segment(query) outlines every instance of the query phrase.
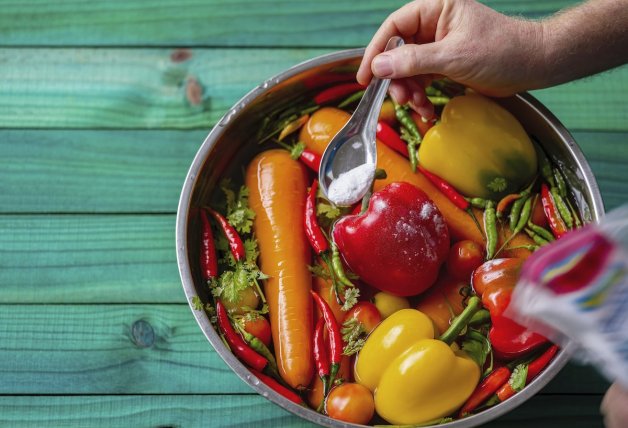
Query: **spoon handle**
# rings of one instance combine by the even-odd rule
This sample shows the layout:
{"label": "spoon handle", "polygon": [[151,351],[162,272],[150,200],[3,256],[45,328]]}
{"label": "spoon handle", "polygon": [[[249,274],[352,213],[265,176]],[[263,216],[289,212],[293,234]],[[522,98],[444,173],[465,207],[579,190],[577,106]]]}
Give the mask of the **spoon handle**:
{"label": "spoon handle", "polygon": [[[390,83],[390,79],[382,79],[373,77],[355,111],[353,117],[358,117],[367,118],[367,121],[363,125],[364,132],[368,135],[373,137],[373,142],[376,132],[376,128],[380,110],[387,92]],[[401,37],[395,36],[390,38],[386,46],[385,51],[391,50],[403,45],[404,41]]]}

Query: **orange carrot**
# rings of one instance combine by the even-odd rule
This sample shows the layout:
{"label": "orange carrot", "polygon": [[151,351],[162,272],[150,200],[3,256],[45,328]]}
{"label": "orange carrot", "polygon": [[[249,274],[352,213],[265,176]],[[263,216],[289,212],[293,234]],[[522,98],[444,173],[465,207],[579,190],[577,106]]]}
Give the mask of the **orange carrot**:
{"label": "orange carrot", "polygon": [[312,279],[307,267],[311,262],[311,251],[305,235],[303,217],[307,186],[305,172],[301,164],[291,158],[287,151],[278,149],[263,152],[252,160],[246,171],[246,184],[250,190],[249,205],[255,212],[254,231],[259,244],[261,271],[271,277],[264,282],[264,290],[268,303],[273,342],[280,375],[293,388],[306,388],[312,379],[314,368],[312,353],[312,300],[310,294]]}

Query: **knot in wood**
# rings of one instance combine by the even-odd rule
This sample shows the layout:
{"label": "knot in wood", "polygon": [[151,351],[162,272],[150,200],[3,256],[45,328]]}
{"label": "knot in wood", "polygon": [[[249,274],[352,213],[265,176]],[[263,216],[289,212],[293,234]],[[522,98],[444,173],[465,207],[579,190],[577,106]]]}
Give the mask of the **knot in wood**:
{"label": "knot in wood", "polygon": [[153,327],[147,321],[143,320],[137,320],[132,324],[131,331],[132,340],[138,347],[145,348],[151,347],[154,343],[155,339],[155,333]]}

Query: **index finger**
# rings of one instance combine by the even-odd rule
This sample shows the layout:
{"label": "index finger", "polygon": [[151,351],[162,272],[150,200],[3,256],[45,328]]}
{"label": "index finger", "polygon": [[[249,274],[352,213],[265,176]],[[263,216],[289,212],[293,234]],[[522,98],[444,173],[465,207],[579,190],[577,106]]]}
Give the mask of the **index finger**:
{"label": "index finger", "polygon": [[406,4],[388,16],[379,28],[368,45],[357,73],[357,81],[363,84],[367,84],[372,77],[371,64],[374,57],[383,52],[389,39],[394,36],[400,36],[407,42],[414,42],[414,36],[426,40],[434,37],[424,33],[435,33],[436,25],[442,9],[442,1],[438,0],[423,0]]}

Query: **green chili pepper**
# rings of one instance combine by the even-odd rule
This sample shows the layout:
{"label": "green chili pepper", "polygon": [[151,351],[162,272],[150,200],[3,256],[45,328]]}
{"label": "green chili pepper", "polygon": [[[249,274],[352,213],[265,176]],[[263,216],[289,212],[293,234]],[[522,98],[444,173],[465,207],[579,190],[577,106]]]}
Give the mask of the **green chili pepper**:
{"label": "green chili pepper", "polygon": [[338,106],[338,108],[342,109],[353,104],[362,98],[365,92],[365,90],[361,90],[361,91],[356,92],[351,95],[341,102]]}
{"label": "green chili pepper", "polygon": [[237,323],[235,323],[238,330],[244,339],[251,348],[259,354],[264,357],[268,360],[269,367],[274,373],[278,373],[277,364],[274,356],[262,341],[252,334],[248,332],[242,327]]}
{"label": "green chili pepper", "polygon": [[332,240],[331,244],[332,254],[332,268],[337,277],[343,285],[350,287],[354,287],[354,285],[348,278],[344,270],[340,256],[339,250],[336,244]]}
{"label": "green chili pepper", "polygon": [[567,204],[573,217],[574,223],[576,228],[578,228],[582,227],[582,223],[580,219],[579,214],[575,208],[572,204],[569,199],[566,199]]}
{"label": "green chili pepper", "polygon": [[426,87],[425,90],[426,95],[431,96],[435,96],[437,97],[444,96],[444,94],[441,90],[434,87],[430,85],[431,86]]}
{"label": "green chili pepper", "polygon": [[562,175],[562,174],[558,168],[553,168],[553,175],[555,180],[556,186],[558,188],[560,195],[564,198],[568,197],[567,196],[567,190],[565,181]]}
{"label": "green chili pepper", "polygon": [[[411,138],[407,138],[407,147],[408,155],[412,171],[416,172],[418,164],[418,147],[417,147],[421,140],[417,140],[414,136],[409,137]],[[404,134],[404,130],[410,135],[412,135],[410,131],[402,125],[402,135]]]}
{"label": "green chili pepper", "polygon": [[428,99],[433,105],[438,106],[446,105],[450,100],[450,98],[449,97],[441,96],[431,96],[427,96]]}
{"label": "green chili pepper", "polygon": [[551,232],[546,229],[535,224],[530,221],[529,221],[527,225],[527,227],[538,235],[550,242],[555,240],[553,239],[555,239]]}
{"label": "green chili pepper", "polygon": [[514,247],[510,247],[506,249],[509,251],[510,251],[518,249],[524,249],[533,252],[539,249],[541,247],[538,245],[534,245],[531,244],[527,245],[522,245]]}
{"label": "green chili pepper", "polygon": [[573,218],[569,209],[566,204],[557,187],[552,187],[550,191],[555,203],[555,205],[560,215],[569,229],[573,229]]}
{"label": "green chili pepper", "polygon": [[485,209],[489,200],[477,197],[473,197],[475,198],[465,198],[474,208],[483,209]]}
{"label": "green chili pepper", "polygon": [[420,142],[422,138],[418,129],[414,121],[410,115],[404,107],[393,101],[396,117],[400,124],[407,129],[408,132]]}
{"label": "green chili pepper", "polygon": [[549,243],[549,241],[548,241],[539,235],[537,234],[532,230],[528,228],[524,228],[527,235],[534,240],[534,242],[541,246],[545,245]]}
{"label": "green chili pepper", "polygon": [[523,229],[529,220],[531,215],[532,197],[527,197],[524,202],[523,207],[521,211],[519,219],[513,232],[513,235],[518,233],[523,230]]}
{"label": "green chili pepper", "polygon": [[495,205],[493,201],[489,200],[488,199],[484,213],[484,226],[486,234],[486,254],[487,260],[491,260],[495,255],[496,248],[498,239],[498,235],[496,221],[496,216]]}

